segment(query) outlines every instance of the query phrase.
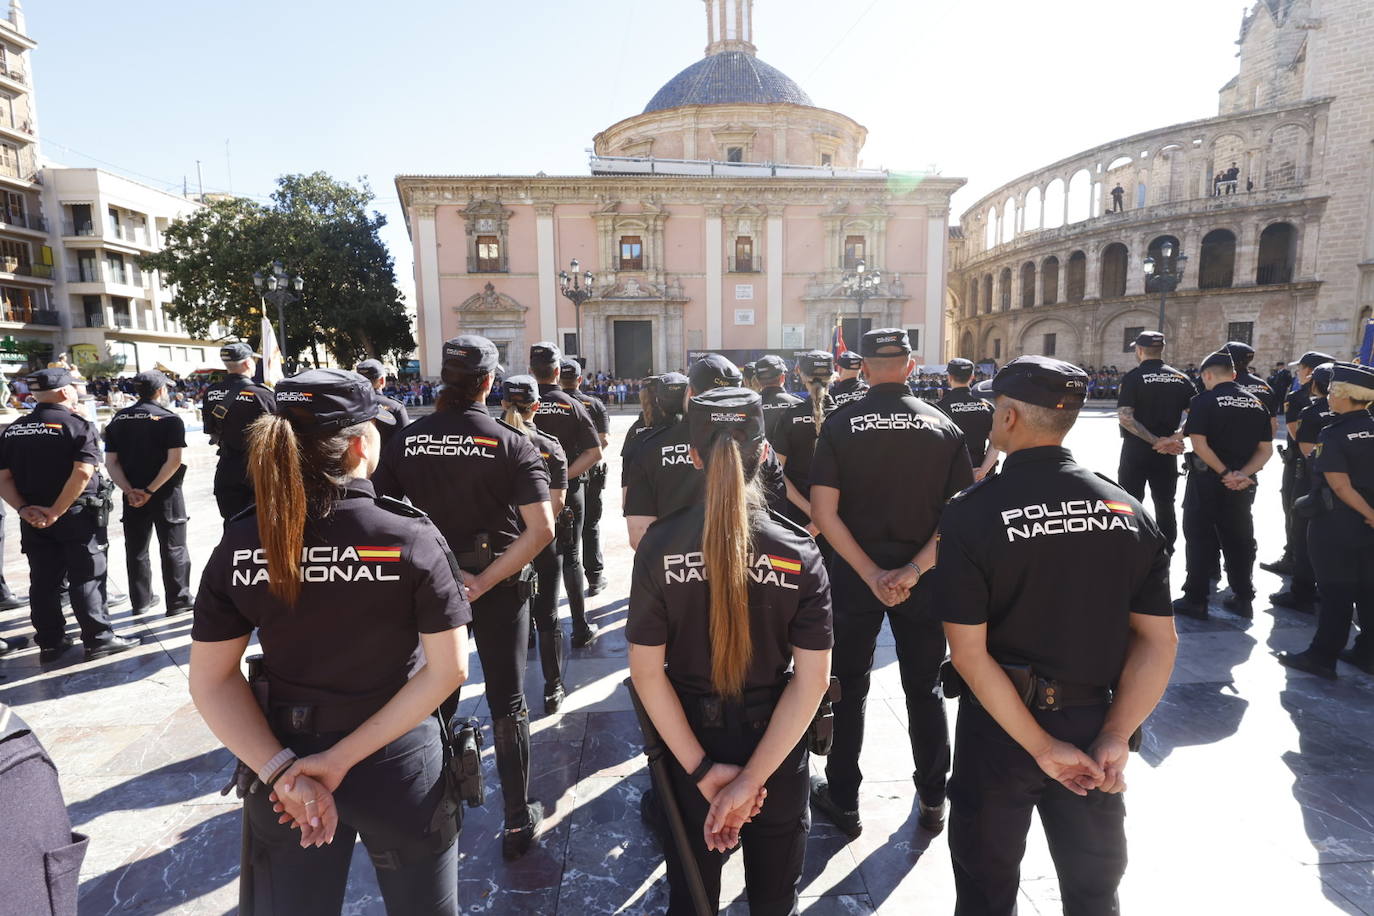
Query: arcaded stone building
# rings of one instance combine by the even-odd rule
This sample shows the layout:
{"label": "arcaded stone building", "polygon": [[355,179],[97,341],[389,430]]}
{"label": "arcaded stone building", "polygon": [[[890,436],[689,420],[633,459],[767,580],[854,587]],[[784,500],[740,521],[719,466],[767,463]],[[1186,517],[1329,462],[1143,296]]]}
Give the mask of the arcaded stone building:
{"label": "arcaded stone building", "polygon": [[1374,18],[1368,0],[1260,0],[1242,20],[1238,75],[1220,90],[1219,115],[1116,139],[1013,180],[971,206],[952,233],[948,312],[952,348],[958,355],[1001,363],[1024,353],[1051,354],[1089,366],[1130,364],[1128,342],[1140,328],[1156,328],[1160,296],[1142,269],[1145,257],[1160,263],[1167,242],[1185,258],[1182,283],[1168,298],[1166,327],[1175,363],[1196,362],[1228,338],[1252,341],[1261,367],[1313,348],[1349,358],[1374,304]]}
{"label": "arcaded stone building", "polygon": [[[442,340],[460,333],[480,333],[494,340],[508,368],[523,370],[529,343],[549,338],[582,357],[589,369],[626,377],[685,368],[691,350],[789,353],[815,347],[829,348],[838,316],[851,346],[862,327],[899,326],[909,330],[922,363],[941,362],[949,198],[963,180],[863,169],[860,156],[868,132],[846,115],[817,106],[797,83],[758,58],[754,42],[754,0],[706,0],[707,54],[655,91],[643,111],[596,134],[590,176],[399,176],[396,182],[414,249],[422,374],[438,375]],[[881,271],[882,282],[861,311],[844,291],[841,279],[861,261]],[[560,290],[560,275],[574,259],[593,276],[590,297],[578,312]]]}

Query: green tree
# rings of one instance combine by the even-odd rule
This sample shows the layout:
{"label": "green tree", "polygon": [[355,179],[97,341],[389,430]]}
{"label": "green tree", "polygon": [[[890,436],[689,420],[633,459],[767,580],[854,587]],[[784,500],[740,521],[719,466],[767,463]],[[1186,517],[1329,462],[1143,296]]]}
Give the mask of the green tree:
{"label": "green tree", "polygon": [[[320,347],[326,350],[337,364],[348,366],[365,357],[401,356],[415,348],[410,322],[395,283],[394,262],[378,235],[386,217],[367,210],[375,196],[364,181],[356,187],[319,173],[282,176],[268,206],[239,198],[217,201],[168,227],[163,251],[141,259],[144,268],[161,270],[164,283],[175,285],[177,291],[168,311],[193,335],[208,336],[213,323],[226,327],[231,335],[257,342],[260,331],[261,299],[251,280],[255,272],[268,270],[273,260],[281,260],[288,272],[302,276],[306,284],[297,301],[285,307],[287,360],[311,353],[317,362]],[[269,302],[266,312],[276,328],[276,309]]]}

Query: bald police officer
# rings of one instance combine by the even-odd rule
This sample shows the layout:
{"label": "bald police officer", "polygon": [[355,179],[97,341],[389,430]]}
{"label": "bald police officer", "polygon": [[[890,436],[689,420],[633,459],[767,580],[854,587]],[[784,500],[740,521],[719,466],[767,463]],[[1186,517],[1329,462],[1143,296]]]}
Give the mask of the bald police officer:
{"label": "bald police officer", "polygon": [[857,351],[847,350],[836,357],[837,379],[831,389],[831,395],[837,407],[841,407],[864,396],[868,389],[868,384],[862,377],[863,360]]}
{"label": "bald police officer", "polygon": [[252,350],[245,343],[232,343],[221,348],[220,355],[228,374],[224,380],[210,386],[205,393],[202,406],[203,425],[212,445],[217,445],[219,458],[214,477],[214,492],[222,518],[227,521],[253,503],[252,485],[248,477],[246,461],[247,444],[246,433],[249,426],[263,413],[275,413],[275,400],[271,390],[253,381],[256,364]]}
{"label": "bald police officer", "polygon": [[1178,480],[1177,456],[1183,453],[1183,423],[1196,389],[1185,374],[1162,361],[1166,338],[1160,332],[1146,331],[1138,335],[1134,343],[1138,365],[1123,376],[1119,388],[1117,411],[1122,440],[1118,472],[1119,485],[1138,500],[1143,500],[1147,484],[1152,495],[1157,523],[1172,549],[1177,537],[1177,521],[1174,507]]}
{"label": "bald police officer", "polygon": [[[584,498],[584,513],[581,536],[583,565],[587,582],[586,597],[593,597],[605,589],[604,560],[601,547],[600,524],[603,512],[602,498],[608,475],[608,465],[601,459],[585,473]],[[565,357],[560,364],[559,383],[565,393],[579,402],[591,417],[603,454],[609,446],[609,417],[606,405],[599,399],[582,391],[584,371],[579,361]]]}
{"label": "bald police officer", "polygon": [[999,455],[997,450],[989,447],[988,439],[991,428],[991,420],[994,408],[990,401],[972,392],[970,386],[975,367],[971,361],[961,358],[949,360],[946,370],[949,388],[935,404],[964,432],[974,470],[974,480],[982,480],[996,465]]}
{"label": "bald police officer", "polygon": [[375,359],[366,359],[357,365],[355,371],[370,382],[375,392],[379,403],[392,417],[395,422],[378,424],[377,428],[381,435],[381,442],[383,449],[394,434],[409,425],[410,420],[406,407],[400,402],[383,394],[387,380],[387,372],[383,363]]}
{"label": "bald police officer", "polygon": [[[1017,911],[1020,864],[1033,811],[1038,813],[1052,852],[1065,914],[1117,914],[1116,890],[1126,865],[1122,777],[1131,737],[1154,708],[1167,685],[1177,645],[1169,601],[1169,546],[1138,501],[1108,480],[1079,465],[1062,445],[1085,400],[1088,377],[1079,367],[1035,355],[1009,362],[991,382],[997,403],[991,443],[1008,454],[1001,473],[957,495],[942,514],[933,606],[944,619],[956,678],[946,679],[948,693],[961,695],[951,792],[950,847],[960,916],[1006,916]],[[1064,569],[1074,569],[1074,588],[1063,588]]]}

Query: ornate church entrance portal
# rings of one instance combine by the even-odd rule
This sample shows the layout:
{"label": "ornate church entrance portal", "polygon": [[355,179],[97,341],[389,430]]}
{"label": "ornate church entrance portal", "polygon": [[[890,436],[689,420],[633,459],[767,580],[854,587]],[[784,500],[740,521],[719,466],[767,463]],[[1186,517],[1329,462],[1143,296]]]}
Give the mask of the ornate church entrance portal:
{"label": "ornate church entrance portal", "polygon": [[653,369],[653,360],[652,321],[636,321],[614,320],[614,376],[622,378],[641,378],[650,374]]}

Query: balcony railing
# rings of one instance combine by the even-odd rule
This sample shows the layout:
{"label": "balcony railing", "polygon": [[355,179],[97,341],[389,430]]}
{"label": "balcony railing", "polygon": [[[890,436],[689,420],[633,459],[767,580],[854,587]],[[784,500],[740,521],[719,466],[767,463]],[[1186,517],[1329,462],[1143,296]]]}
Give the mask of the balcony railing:
{"label": "balcony railing", "polygon": [[45,219],[40,215],[12,211],[7,208],[0,208],[0,223],[12,226],[46,232],[48,227]]}
{"label": "balcony railing", "polygon": [[75,223],[71,220],[64,220],[63,225],[63,236],[73,236],[92,237],[97,235],[94,224],[90,222],[84,222],[79,224]]}
{"label": "balcony railing", "polygon": [[761,258],[754,258],[732,258],[728,259],[728,272],[733,273],[758,273],[763,271]]}
{"label": "balcony railing", "polygon": [[110,226],[107,232],[106,237],[146,246],[150,244],[146,228],[122,224],[114,226]]}
{"label": "balcony railing", "polygon": [[15,66],[6,67],[0,64],[0,75],[13,81],[26,85],[28,84],[28,79],[27,75],[22,68]]}
{"label": "balcony railing", "polygon": [[136,327],[134,320],[132,315],[116,312],[113,318],[115,328],[127,329],[131,329]]}
{"label": "balcony railing", "polygon": [[104,315],[96,313],[89,313],[84,316],[84,325],[89,328],[104,328],[106,324]]}
{"label": "balcony railing", "polygon": [[28,276],[48,279],[52,278],[52,267],[48,265],[20,263],[17,259],[3,257],[0,261],[0,271],[20,276]]}
{"label": "balcony railing", "polygon": [[0,117],[0,127],[13,131],[20,132],[31,136],[35,133],[31,121],[25,120],[17,120],[11,117]]}
{"label": "balcony railing", "polygon": [[34,309],[24,306],[12,306],[7,303],[0,310],[0,319],[10,322],[51,326],[60,326],[61,322],[58,312],[50,310]]}
{"label": "balcony railing", "polygon": [[67,271],[67,281],[75,283],[100,283],[104,282],[102,273],[98,265],[86,265],[69,267]]}

